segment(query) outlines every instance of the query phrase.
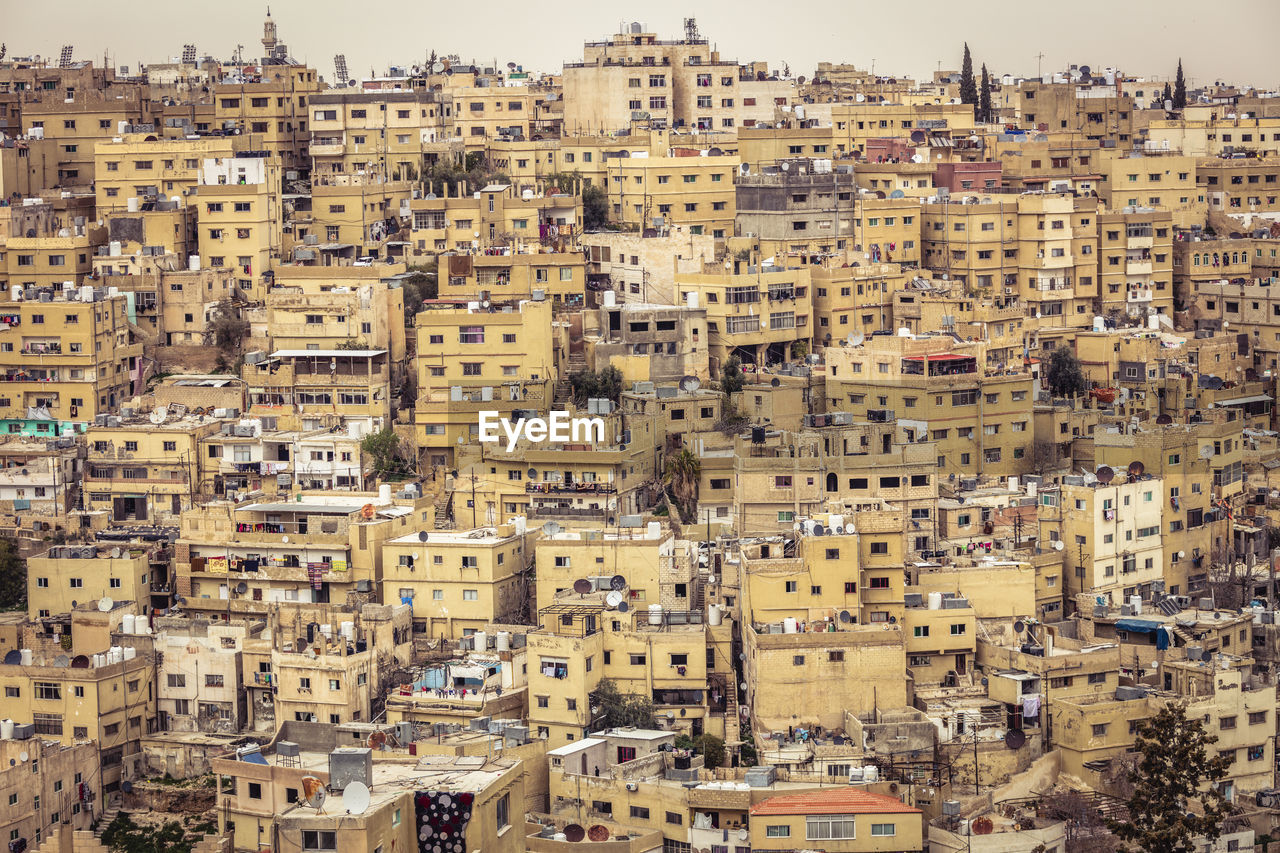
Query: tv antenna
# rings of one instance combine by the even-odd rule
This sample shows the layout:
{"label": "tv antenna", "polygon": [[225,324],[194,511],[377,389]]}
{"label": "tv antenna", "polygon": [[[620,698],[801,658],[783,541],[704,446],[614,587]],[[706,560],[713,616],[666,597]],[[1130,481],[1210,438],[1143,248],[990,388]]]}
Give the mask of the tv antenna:
{"label": "tv antenna", "polygon": [[348,73],[348,69],[345,54],[338,54],[334,56],[335,72],[335,80],[340,85],[345,85],[346,81],[350,79]]}
{"label": "tv antenna", "polygon": [[194,65],[196,61],[196,46],[193,44],[184,44],[181,59],[182,64],[187,65]]}
{"label": "tv antenna", "polygon": [[694,17],[684,18],[685,37],[687,42],[695,42],[699,40],[700,36],[696,20]]}
{"label": "tv antenna", "polygon": [[59,63],[59,68],[69,68],[72,62],[73,46],[71,45],[62,45]]}

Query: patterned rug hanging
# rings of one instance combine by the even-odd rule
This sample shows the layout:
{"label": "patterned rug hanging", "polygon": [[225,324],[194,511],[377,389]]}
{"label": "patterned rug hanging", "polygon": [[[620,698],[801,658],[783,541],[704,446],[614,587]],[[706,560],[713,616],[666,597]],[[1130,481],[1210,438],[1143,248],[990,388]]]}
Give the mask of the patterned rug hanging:
{"label": "patterned rug hanging", "polygon": [[466,846],[465,842],[466,828],[471,818],[474,794],[469,792],[417,791],[415,795],[415,807],[420,853],[465,853]]}

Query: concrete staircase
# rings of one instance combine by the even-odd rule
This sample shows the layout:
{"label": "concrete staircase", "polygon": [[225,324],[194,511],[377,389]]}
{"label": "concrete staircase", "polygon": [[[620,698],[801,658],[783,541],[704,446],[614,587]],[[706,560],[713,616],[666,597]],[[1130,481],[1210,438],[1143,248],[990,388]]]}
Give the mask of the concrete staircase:
{"label": "concrete staircase", "polygon": [[573,374],[585,371],[589,368],[584,353],[570,353],[566,363],[562,368],[560,378],[555,387],[553,397],[553,409],[564,409],[572,396],[572,386],[568,378]]}

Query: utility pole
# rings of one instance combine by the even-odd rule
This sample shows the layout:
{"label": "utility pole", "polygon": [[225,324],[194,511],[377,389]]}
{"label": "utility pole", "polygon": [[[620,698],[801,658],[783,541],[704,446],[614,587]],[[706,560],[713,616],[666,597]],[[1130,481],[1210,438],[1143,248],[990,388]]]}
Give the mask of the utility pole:
{"label": "utility pole", "polygon": [[1038,65],[1037,68],[1037,77],[1042,79],[1042,61],[1045,55],[1041,52],[1037,54]]}

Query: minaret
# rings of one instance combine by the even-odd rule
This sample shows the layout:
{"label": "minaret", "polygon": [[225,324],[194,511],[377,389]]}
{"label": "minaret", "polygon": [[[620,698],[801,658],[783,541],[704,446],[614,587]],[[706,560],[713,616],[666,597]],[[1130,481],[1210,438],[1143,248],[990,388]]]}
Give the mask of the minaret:
{"label": "minaret", "polygon": [[277,31],[275,22],[272,18],[268,6],[267,11],[267,16],[264,23],[264,34],[262,40],[264,55],[268,59],[272,57],[277,43]]}

